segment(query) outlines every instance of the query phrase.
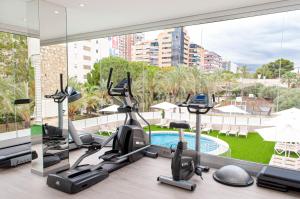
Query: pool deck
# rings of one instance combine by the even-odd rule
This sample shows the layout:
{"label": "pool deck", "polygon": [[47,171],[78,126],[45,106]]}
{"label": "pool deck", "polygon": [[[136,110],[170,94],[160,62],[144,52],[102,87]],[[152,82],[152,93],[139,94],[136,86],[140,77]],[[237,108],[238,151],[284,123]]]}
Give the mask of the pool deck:
{"label": "pool deck", "polygon": [[[30,173],[30,164],[23,165],[9,170],[0,170],[0,185],[1,189],[0,196],[1,199],[19,199],[23,198],[38,199],[53,199],[58,198],[71,199],[121,199],[186,199],[234,199],[238,198],[249,199],[295,199],[300,197],[300,193],[294,192],[283,193],[267,189],[260,188],[255,185],[249,187],[243,188],[230,187],[219,184],[212,179],[213,170],[203,176],[203,182],[199,177],[195,176],[191,180],[198,184],[196,190],[193,192],[186,191],[181,189],[158,183],[156,179],[158,175],[170,176],[170,159],[162,158],[154,159],[148,158],[144,158],[136,162],[115,172],[110,174],[109,178],[93,186],[86,190],[74,195],[69,195],[48,187],[46,184],[46,179]],[[71,163],[83,152],[79,150],[71,153]],[[97,155],[89,158],[86,162],[93,163],[97,163]]]}

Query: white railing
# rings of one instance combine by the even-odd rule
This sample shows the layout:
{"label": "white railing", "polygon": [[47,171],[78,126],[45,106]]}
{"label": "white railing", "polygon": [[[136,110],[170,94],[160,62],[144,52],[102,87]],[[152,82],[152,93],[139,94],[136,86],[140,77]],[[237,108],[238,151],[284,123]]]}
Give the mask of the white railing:
{"label": "white railing", "polygon": [[[266,116],[248,115],[222,115],[218,114],[220,115],[202,115],[201,118],[201,122],[204,123],[211,123],[217,125],[227,124],[230,125],[238,125],[259,126],[267,126],[267,124],[271,117]],[[170,120],[185,120],[189,122],[190,123],[195,123],[196,119],[196,115],[195,114],[183,113],[166,112],[165,115],[165,119]]]}
{"label": "white railing", "polygon": [[[262,126],[267,126],[267,123],[270,118],[265,116],[263,117],[248,115],[237,116],[223,115],[202,115],[202,123],[210,123],[219,125],[226,124],[237,125]],[[111,123],[122,122],[125,118],[125,114],[113,114],[111,115],[105,115],[97,117],[79,120],[73,121],[73,123],[76,129],[83,129],[107,124]],[[165,120],[185,120],[191,123],[195,123],[196,119],[194,114],[185,113],[181,113],[165,112]],[[27,130],[19,130],[18,132],[14,131],[5,133],[0,133],[0,140],[10,139],[10,138],[26,136],[30,134]],[[140,114],[147,120],[158,120],[162,119],[160,110],[155,112],[144,112]]]}
{"label": "white railing", "polygon": [[[76,129],[83,129],[95,126],[118,122],[121,122],[125,120],[125,114],[112,114],[110,115],[105,115],[97,117],[79,120],[73,121],[73,123]],[[144,112],[140,114],[147,120],[160,119],[161,119],[161,113],[159,112]]]}

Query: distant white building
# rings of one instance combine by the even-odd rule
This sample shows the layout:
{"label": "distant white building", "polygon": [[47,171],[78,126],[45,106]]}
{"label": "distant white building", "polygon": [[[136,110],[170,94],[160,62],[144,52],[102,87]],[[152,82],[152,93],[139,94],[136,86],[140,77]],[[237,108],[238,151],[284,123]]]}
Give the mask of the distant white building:
{"label": "distant white building", "polygon": [[87,77],[87,72],[88,74],[91,70],[94,63],[92,59],[92,42],[89,40],[84,41],[72,42],[68,44],[68,73],[69,77],[75,77],[77,81],[82,83],[86,81]]}
{"label": "distant white building", "polygon": [[158,65],[158,56],[159,48],[158,43],[155,39],[154,41],[148,41],[140,42],[132,46],[132,61],[136,61],[145,62],[151,65]]}
{"label": "distant white building", "polygon": [[104,38],[89,40],[68,43],[68,73],[69,77],[73,77],[77,79],[77,81],[82,83],[87,81],[87,75],[92,69],[94,64],[103,58],[111,56],[119,56],[118,43],[118,37],[107,37],[109,38]]}
{"label": "distant white building", "polygon": [[225,70],[230,71],[234,73],[237,73],[238,71],[238,65],[233,62],[229,61],[222,61],[222,68]]}

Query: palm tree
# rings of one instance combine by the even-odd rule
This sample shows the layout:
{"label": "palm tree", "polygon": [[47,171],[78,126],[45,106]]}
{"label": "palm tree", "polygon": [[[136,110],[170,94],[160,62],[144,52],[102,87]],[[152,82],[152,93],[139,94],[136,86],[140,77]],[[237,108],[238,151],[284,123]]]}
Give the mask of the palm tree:
{"label": "palm tree", "polygon": [[[30,105],[19,105],[16,109],[15,108],[16,112],[15,114],[21,118],[25,122],[24,125],[25,128],[29,128],[30,126],[31,114],[30,109]],[[21,82],[15,85],[15,95],[16,93],[15,99],[21,99],[28,98],[29,96],[29,90],[28,83],[26,82]]]}
{"label": "palm tree", "polygon": [[99,92],[99,86],[89,85],[91,84],[85,84],[85,86],[83,90],[83,99],[87,115],[91,115],[93,111],[97,108],[99,104],[100,98],[97,93],[98,90]]}
{"label": "palm tree", "polygon": [[209,75],[210,81],[210,85],[212,85],[212,91],[213,89],[215,93],[217,93],[223,91],[223,86],[222,71],[220,70],[216,70],[215,72]]}
{"label": "palm tree", "polygon": [[15,97],[14,92],[14,82],[12,78],[10,77],[5,78],[1,77],[0,78],[0,88],[1,86],[0,93],[0,109],[3,117],[7,118],[6,119],[5,124],[6,122],[6,130],[8,130],[8,125],[9,121],[8,116],[14,113],[14,108],[13,103],[12,103]]}
{"label": "palm tree", "polygon": [[[74,120],[76,115],[84,106],[84,101],[82,98],[78,100],[68,104],[68,115],[71,120]],[[75,78],[69,78],[68,81],[68,85],[77,91],[79,91],[83,96],[83,85],[78,82]]]}
{"label": "palm tree", "polygon": [[189,77],[191,77],[186,80],[187,82],[185,86],[187,86],[186,90],[190,90],[193,94],[195,94],[199,92],[207,92],[208,86],[207,77],[208,76],[204,75],[203,71],[202,71],[195,67],[193,67],[188,70],[189,76]]}
{"label": "palm tree", "polygon": [[248,74],[249,74],[248,67],[245,65],[240,67],[239,66],[238,70],[241,75],[242,78],[247,78]]}
{"label": "palm tree", "polygon": [[222,86],[223,91],[225,91],[226,95],[227,97],[228,95],[228,91],[231,91],[232,89],[232,82],[233,84],[236,80],[235,76],[231,72],[225,71],[226,72],[222,72],[221,75]]}
{"label": "palm tree", "polygon": [[183,66],[180,66],[176,67],[167,73],[164,74],[163,73],[164,77],[162,80],[164,85],[165,85],[166,93],[169,93],[170,97],[170,102],[173,97],[173,102],[176,102],[179,96],[180,99],[180,96],[185,96],[187,92],[189,76],[187,68]]}
{"label": "palm tree", "polygon": [[297,80],[297,74],[292,72],[287,72],[283,74],[281,80],[283,83],[287,83],[289,89],[290,88],[291,88],[293,84],[296,84]]}

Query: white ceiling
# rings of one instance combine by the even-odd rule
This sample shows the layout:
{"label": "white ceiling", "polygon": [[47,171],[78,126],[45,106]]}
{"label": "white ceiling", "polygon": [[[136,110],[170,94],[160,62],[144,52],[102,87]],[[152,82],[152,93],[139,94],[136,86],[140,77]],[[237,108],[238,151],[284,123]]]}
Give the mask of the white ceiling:
{"label": "white ceiling", "polygon": [[[68,19],[68,26],[69,24],[68,32],[71,34],[75,34],[82,33],[82,29],[87,32],[98,31],[122,27],[135,25],[183,17],[226,10],[233,9],[278,1],[279,0],[146,0],[71,0],[47,0],[48,2],[52,2],[67,7]],[[80,3],[84,3],[85,7],[80,7]]]}
{"label": "white ceiling", "polygon": [[[239,14],[249,12],[276,9],[288,7],[295,5],[300,6],[300,0],[200,0],[129,0],[44,0],[40,5],[40,21],[41,39],[45,41],[53,41],[66,35],[66,29],[69,37],[74,40],[86,37],[97,37],[112,34],[131,32],[141,30],[148,30],[181,24],[187,24],[188,21],[198,21],[209,22],[208,18],[216,18],[215,20],[227,19],[226,15]],[[9,12],[0,4],[0,29],[2,23],[6,22],[11,25],[16,26],[24,26],[23,18],[28,17],[28,4],[27,6],[27,15],[24,14],[24,2],[28,2],[28,0],[1,0],[0,3],[5,2],[13,2],[14,10],[18,9],[16,3],[19,3],[20,12]],[[30,26],[28,21],[25,28],[31,27],[36,28],[36,24]],[[64,12],[64,6],[67,11],[67,30],[66,27],[66,16]],[[2,15],[2,10],[6,10],[6,17]],[[84,4],[83,8],[79,4]],[[55,10],[60,12],[55,14]]]}

